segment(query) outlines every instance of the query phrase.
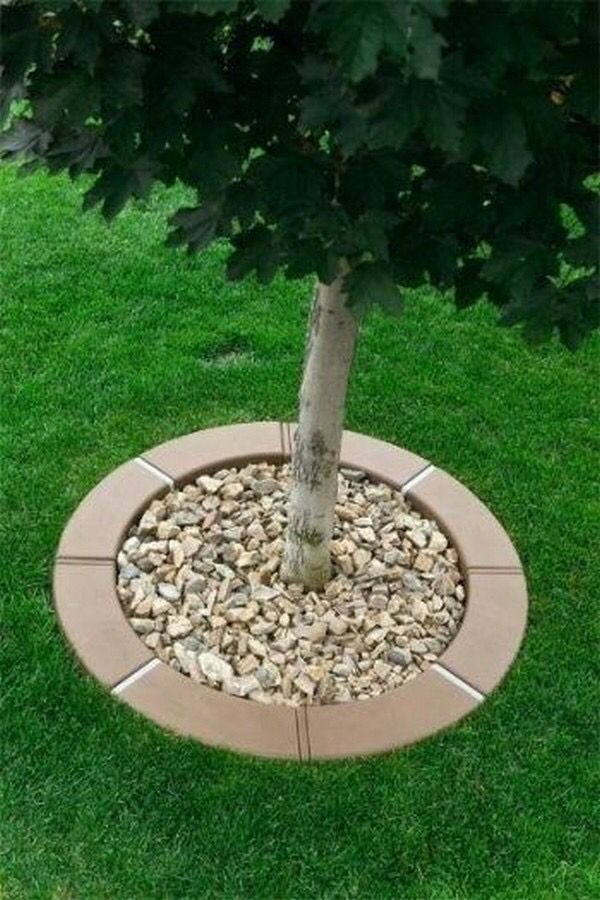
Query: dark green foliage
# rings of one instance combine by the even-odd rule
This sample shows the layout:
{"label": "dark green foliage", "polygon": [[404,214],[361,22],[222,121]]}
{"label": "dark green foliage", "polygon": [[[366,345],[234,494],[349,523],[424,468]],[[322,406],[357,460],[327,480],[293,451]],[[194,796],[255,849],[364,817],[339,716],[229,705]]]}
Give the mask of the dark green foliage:
{"label": "dark green foliage", "polygon": [[380,262],[361,262],[350,272],[346,279],[350,304],[359,308],[363,305],[379,303],[392,312],[398,312],[400,308],[400,294],[388,268]]}
{"label": "dark green foliage", "polygon": [[[0,153],[71,174],[92,173],[97,177],[85,205],[99,205],[109,220],[132,198],[146,197],[155,181],[181,181],[197,190],[197,205],[174,216],[172,242],[196,251],[223,236],[235,245],[227,272],[236,280],[253,271],[266,282],[281,268],[292,279],[311,273],[331,282],[341,257],[349,260],[348,291],[357,310],[376,303],[397,312],[403,287],[425,283],[454,290],[458,306],[469,305],[485,295],[502,309],[502,322],[524,325],[525,336],[537,340],[556,332],[572,347],[598,322],[597,180],[593,188],[598,134],[597,60],[598,40],[597,5],[583,0],[508,0],[501,2],[442,0],[135,0],[14,0],[3,7],[0,117],[14,119],[0,139]],[[571,238],[564,223],[565,209],[581,224],[581,234]],[[14,100],[23,100],[20,117],[14,117]]]}

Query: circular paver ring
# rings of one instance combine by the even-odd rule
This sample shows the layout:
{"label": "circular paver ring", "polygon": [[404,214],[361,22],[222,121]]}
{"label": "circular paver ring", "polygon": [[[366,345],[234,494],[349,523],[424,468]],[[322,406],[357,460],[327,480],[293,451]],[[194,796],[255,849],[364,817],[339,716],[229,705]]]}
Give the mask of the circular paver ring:
{"label": "circular paver ring", "polygon": [[504,677],[516,654],[525,631],[527,610],[526,585],[519,558],[507,534],[488,509],[463,485],[419,456],[382,441],[346,430],[342,440],[341,465],[361,469],[401,490],[421,512],[436,519],[457,548],[467,585],[467,605],[462,625],[448,648],[427,670],[404,685],[375,698],[332,705],[299,707],[271,706],[228,695],[196,683],[164,664],[141,642],[126,620],[116,593],[115,560],[126,531],[152,499],[204,472],[257,460],[281,461],[290,457],[294,424],[262,422],[214,428],[187,435],[159,446],[114,470],[88,494],[67,524],[59,545],[54,573],[54,594],[57,613],[66,637],[86,669],[121,700],[165,728],[210,744],[264,756],[309,760],[378,753],[416,742],[454,723],[475,709]]}

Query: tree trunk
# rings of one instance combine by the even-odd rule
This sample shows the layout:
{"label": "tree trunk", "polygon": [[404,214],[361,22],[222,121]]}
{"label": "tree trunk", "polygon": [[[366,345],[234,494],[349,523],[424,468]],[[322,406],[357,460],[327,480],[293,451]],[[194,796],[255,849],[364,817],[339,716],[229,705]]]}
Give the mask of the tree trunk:
{"label": "tree trunk", "polygon": [[299,401],[299,424],[295,434],[292,456],[293,483],[290,500],[285,551],[281,570],[284,580],[301,583],[307,589],[321,589],[331,577],[330,545],[337,489],[337,476],[347,387],[357,334],[356,319],[346,305],[346,297],[342,290],[342,274],[331,285],[317,284],[310,322],[304,371]]}

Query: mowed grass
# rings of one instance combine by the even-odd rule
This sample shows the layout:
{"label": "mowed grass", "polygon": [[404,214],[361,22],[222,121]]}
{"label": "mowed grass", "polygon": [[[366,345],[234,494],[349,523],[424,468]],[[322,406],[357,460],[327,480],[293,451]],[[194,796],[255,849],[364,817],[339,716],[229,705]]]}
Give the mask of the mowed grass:
{"label": "mowed grass", "polygon": [[111,698],[77,665],[57,627],[48,583],[59,533],[78,501],[115,465],[170,437],[221,423],[294,418],[311,284],[276,280],[271,286],[225,282],[226,245],[192,258],[164,248],[165,214],[183,200],[181,192],[160,192],[144,207],[129,208],[108,230],[96,214],[80,215],[81,191],[64,179],[38,174],[23,180],[7,167],[0,169],[1,249],[2,484],[0,796],[0,897],[56,900],[141,898],[404,898],[450,900],[457,898],[592,898],[600,896],[597,829],[598,519],[596,479],[599,341],[591,340],[576,356],[554,344],[530,350],[516,333],[496,328],[494,311],[482,306],[461,315],[430,289],[412,293],[400,321],[372,314],[363,329],[348,405],[347,426],[397,443],[429,458],[465,482],[494,510],[516,542],[526,568],[531,602],[529,626],[522,652],[505,683],[476,713],[456,727],[417,746],[379,758],[310,765],[262,761],[208,748],[164,733]]}

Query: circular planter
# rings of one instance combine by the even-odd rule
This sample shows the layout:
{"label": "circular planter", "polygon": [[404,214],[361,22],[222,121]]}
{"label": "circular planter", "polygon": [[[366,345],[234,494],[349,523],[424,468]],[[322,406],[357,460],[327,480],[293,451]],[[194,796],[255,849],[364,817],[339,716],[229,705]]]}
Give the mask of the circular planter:
{"label": "circular planter", "polygon": [[343,436],[340,465],[361,469],[405,493],[417,509],[438,521],[458,550],[467,590],[467,604],[463,623],[449,647],[427,670],[402,686],[372,699],[330,705],[297,707],[272,706],[237,698],[191,681],[159,660],[137,637],[123,613],[116,593],[115,558],[128,528],[151,501],[176,485],[190,482],[197,474],[260,459],[283,460],[290,457],[294,424],[263,422],[208,429],[169,441],[118,467],[90,492],[74,513],[60,539],[54,572],[54,598],[57,612],[64,634],[86,669],[118,698],[167,729],[209,744],[264,756],[310,760],[380,753],[418,741],[452,724],[474,710],[501,681],[515,657],[525,631],[527,608],[526,583],[517,553],[505,531],[484,504],[463,485],[422,458],[383,441],[346,431]]}

